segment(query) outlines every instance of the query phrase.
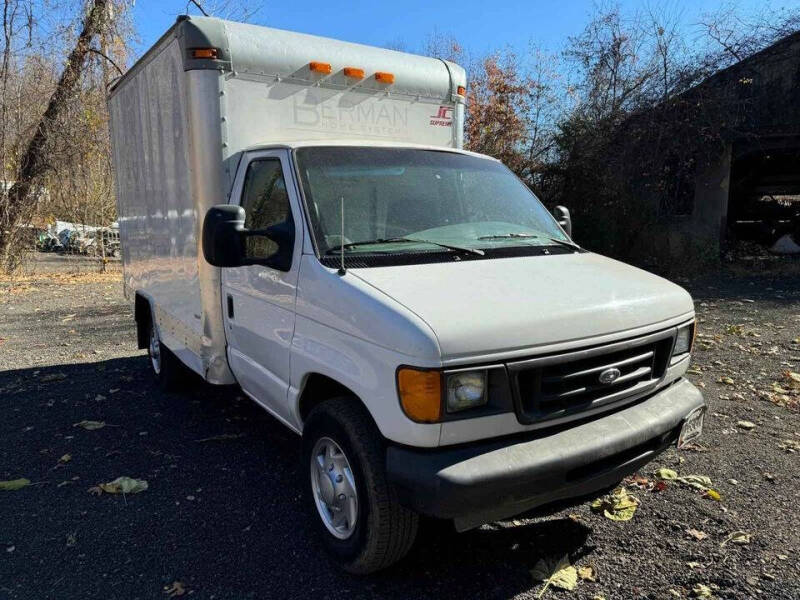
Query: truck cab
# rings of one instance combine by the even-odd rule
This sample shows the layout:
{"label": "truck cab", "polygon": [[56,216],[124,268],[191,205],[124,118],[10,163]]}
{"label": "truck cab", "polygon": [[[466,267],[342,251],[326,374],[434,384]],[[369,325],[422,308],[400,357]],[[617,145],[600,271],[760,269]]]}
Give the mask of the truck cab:
{"label": "truck cab", "polygon": [[[229,365],[245,392],[305,438],[313,500],[333,537],[352,534],[359,525],[358,503],[368,501],[351,474],[359,461],[347,428],[335,406],[363,412],[358,436],[374,435],[381,448],[377,466],[403,506],[433,517],[453,519],[460,530],[566,498],[588,494],[611,486],[677,442],[687,419],[702,413],[702,396],[685,378],[695,326],[692,300],[683,289],[651,274],[589,252],[575,244],[532,192],[497,160],[470,152],[404,145],[298,143],[288,147],[249,150],[241,163],[232,204],[212,208],[205,220],[204,250],[208,261],[221,268]],[[342,458],[330,464],[326,452]]]}
{"label": "truck cab", "polygon": [[[187,368],[214,384],[234,384],[302,439],[307,508],[328,551],[348,571],[367,574],[396,562],[410,550],[422,516],[450,520],[462,530],[609,489],[671,446],[682,446],[701,434],[705,404],[699,391],[683,377],[690,362],[695,330],[694,302],[682,288],[657,276],[588,251],[572,240],[569,212],[561,206],[553,216],[524,183],[498,160],[461,149],[465,80],[456,65],[381,50],[369,55],[361,46],[320,44],[319,38],[214,20],[178,23],[139,68],[145,81],[118,85],[112,114],[126,292],[134,303],[140,347],[147,348],[155,376],[166,389],[179,387]],[[126,125],[125,103],[176,116],[174,141],[163,148],[138,117]],[[287,65],[256,71],[255,42],[291,50]],[[184,70],[176,91],[145,84],[170,60]],[[359,58],[374,75],[366,89],[339,84]],[[321,63],[309,57],[339,51],[337,64]],[[141,155],[162,157],[158,171]],[[413,89],[386,88],[405,78]],[[141,193],[140,178],[158,193]],[[130,145],[137,135],[152,145]]]}

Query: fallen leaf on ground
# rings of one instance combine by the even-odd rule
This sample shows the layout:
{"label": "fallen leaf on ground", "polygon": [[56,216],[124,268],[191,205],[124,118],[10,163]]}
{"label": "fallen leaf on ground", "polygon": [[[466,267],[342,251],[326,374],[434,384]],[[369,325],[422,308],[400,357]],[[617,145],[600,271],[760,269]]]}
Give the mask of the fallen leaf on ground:
{"label": "fallen leaf on ground", "polygon": [[708,538],[708,534],[702,531],[692,528],[686,530],[686,533],[698,541],[701,541]]}
{"label": "fallen leaf on ground", "polygon": [[737,422],[737,427],[744,429],[749,431],[756,427],[755,423],[754,423],[750,421],[743,420],[741,420]]}
{"label": "fallen leaf on ground", "polygon": [[71,461],[72,457],[70,454],[66,454],[61,457],[60,457],[58,462],[61,464],[64,464],[70,461]]}
{"label": "fallen leaf on ground", "polygon": [[181,581],[176,581],[171,584],[167,586],[164,586],[164,593],[171,597],[183,596],[186,592],[185,586]]}
{"label": "fallen leaf on ground", "polygon": [[709,448],[698,443],[691,442],[682,446],[682,450],[689,450],[697,452],[705,452],[709,451]]}
{"label": "fallen leaf on ground", "polygon": [[663,480],[676,480],[678,477],[678,473],[672,469],[664,468],[659,468],[655,473],[656,477]]}
{"label": "fallen leaf on ground", "polygon": [[723,383],[723,384],[732,386],[736,384],[735,383],[734,381],[731,377],[725,376],[723,376],[718,379],[718,383]]}
{"label": "fallen leaf on ground", "polygon": [[720,493],[715,490],[711,489],[707,489],[705,492],[705,496],[713,500],[717,501],[721,501],[721,497]]}
{"label": "fallen leaf on ground", "polygon": [[800,450],[800,440],[787,439],[780,443],[778,447],[786,452],[790,453],[794,453]]}
{"label": "fallen leaf on ground", "polygon": [[546,583],[536,598],[542,598],[542,597],[550,585],[562,589],[570,591],[576,588],[578,575],[575,567],[570,564],[568,556],[564,555],[560,560],[544,559],[539,560],[530,573],[536,581],[540,581]]}
{"label": "fallen leaf on ground", "polygon": [[87,430],[95,430],[100,429],[106,426],[106,423],[103,421],[84,420],[77,423],[73,424],[73,427],[81,427]]}
{"label": "fallen leaf on ground", "polygon": [[722,547],[728,543],[732,543],[742,545],[746,545],[750,543],[752,539],[752,534],[748,533],[744,531],[735,531],[729,535],[720,545]]}
{"label": "fallen leaf on ground", "polygon": [[681,476],[677,478],[677,481],[700,490],[708,490],[712,484],[711,479],[706,475],[691,475]]}
{"label": "fallen leaf on ground", "polygon": [[710,490],[713,481],[707,476],[694,474],[681,476],[674,470],[666,468],[659,468],[655,473],[657,478],[661,480],[659,483],[664,484],[669,481],[675,481],[700,490],[706,492],[714,490]]}
{"label": "fallen leaf on ground", "polygon": [[216,441],[222,441],[238,439],[246,436],[244,435],[246,434],[241,433],[237,434],[222,434],[201,439],[195,440],[196,443],[200,443]]}
{"label": "fallen leaf on ground", "polygon": [[601,512],[609,519],[616,521],[627,521],[631,519],[640,503],[637,498],[627,493],[626,488],[617,488],[609,494],[592,502],[591,507],[595,512]]}
{"label": "fallen leaf on ground", "polygon": [[582,580],[586,580],[594,582],[597,581],[597,571],[593,566],[589,565],[585,565],[577,569],[577,573],[578,577]]}
{"label": "fallen leaf on ground", "polygon": [[712,592],[711,588],[706,585],[697,583],[692,589],[692,596],[696,598],[712,598]]}
{"label": "fallen leaf on ground", "polygon": [[790,386],[793,387],[800,388],[800,373],[798,373],[787,370],[783,374],[791,381]]}
{"label": "fallen leaf on ground", "polygon": [[43,375],[40,379],[41,382],[49,382],[63,380],[67,378],[66,374],[60,372],[57,373],[52,373]]}
{"label": "fallen leaf on ground", "polygon": [[12,480],[0,481],[0,490],[9,491],[15,491],[27,486],[31,483],[29,479],[23,478]]}
{"label": "fallen leaf on ground", "polygon": [[148,481],[122,476],[108,483],[101,483],[89,489],[89,492],[100,496],[102,492],[112,494],[133,494],[142,492],[148,489]]}

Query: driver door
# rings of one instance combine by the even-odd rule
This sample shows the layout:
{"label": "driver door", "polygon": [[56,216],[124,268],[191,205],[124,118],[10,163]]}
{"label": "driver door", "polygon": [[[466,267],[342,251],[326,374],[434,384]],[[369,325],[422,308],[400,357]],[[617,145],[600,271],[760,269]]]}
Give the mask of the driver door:
{"label": "driver door", "polygon": [[[231,369],[244,391],[286,424],[292,423],[287,399],[290,377],[290,351],[295,321],[295,301],[303,234],[301,213],[287,149],[249,153],[244,156],[233,189],[231,204],[239,204],[246,212],[245,227],[250,230],[264,230],[273,225],[284,224],[295,228],[294,244],[290,265],[287,270],[261,265],[253,265],[222,269],[222,292],[228,359]],[[277,252],[277,244],[262,235],[245,239],[246,258],[267,260]]]}

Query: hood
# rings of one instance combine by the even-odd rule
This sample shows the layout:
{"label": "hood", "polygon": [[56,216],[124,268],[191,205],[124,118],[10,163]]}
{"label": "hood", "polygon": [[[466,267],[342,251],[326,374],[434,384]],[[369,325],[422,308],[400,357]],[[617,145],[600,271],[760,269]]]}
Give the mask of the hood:
{"label": "hood", "polygon": [[692,298],[680,287],[660,277],[617,261],[593,253],[581,253],[359,269],[350,269],[354,274],[415,313],[430,326],[438,339],[443,361],[475,355],[500,353],[615,334],[660,323],[694,313]]}

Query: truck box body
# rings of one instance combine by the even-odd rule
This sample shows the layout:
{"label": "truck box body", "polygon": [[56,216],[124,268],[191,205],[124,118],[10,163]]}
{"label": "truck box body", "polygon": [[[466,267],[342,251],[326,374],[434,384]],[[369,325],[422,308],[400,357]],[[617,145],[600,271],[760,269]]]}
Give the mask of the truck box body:
{"label": "truck box body", "polygon": [[[242,152],[256,145],[311,140],[381,140],[460,149],[463,141],[464,104],[456,89],[466,85],[464,69],[455,64],[436,59],[246,24],[194,17],[179,20],[110,90],[111,133],[126,297],[132,300],[132,289],[153,299],[162,338],[184,363],[212,383],[234,383],[226,362],[219,269],[204,262],[199,244],[203,214],[213,205],[227,202]],[[195,59],[192,52],[199,48],[216,48],[216,59]],[[363,69],[363,78],[346,77],[344,67]],[[312,61],[330,65],[330,73],[311,71]],[[391,73],[393,83],[378,82],[375,73]]]}

